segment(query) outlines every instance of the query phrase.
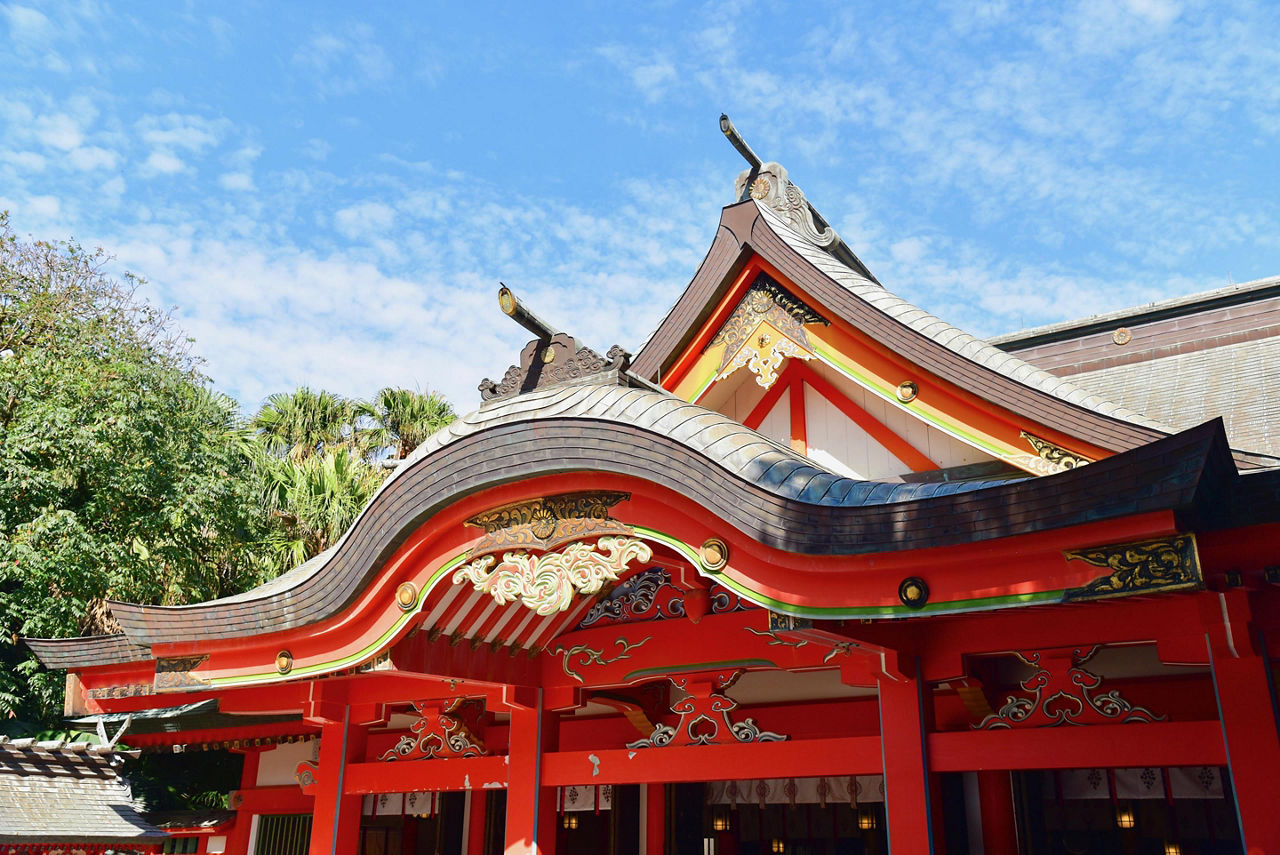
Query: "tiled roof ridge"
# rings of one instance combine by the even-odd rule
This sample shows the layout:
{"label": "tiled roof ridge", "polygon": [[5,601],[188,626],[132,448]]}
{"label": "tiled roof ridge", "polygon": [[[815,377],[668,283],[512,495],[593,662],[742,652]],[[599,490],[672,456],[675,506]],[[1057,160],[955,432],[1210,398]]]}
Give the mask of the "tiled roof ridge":
{"label": "tiled roof ridge", "polygon": [[1274,289],[1280,292],[1280,274],[1221,287],[1189,295],[1160,300],[1076,319],[1037,326],[989,337],[987,341],[997,347],[1020,349],[1032,342],[1074,337],[1127,322],[1133,324],[1192,314],[1257,299],[1257,292]]}
{"label": "tiled roof ridge", "polygon": [[872,282],[799,234],[771,209],[756,202],[763,219],[774,233],[822,273],[853,295],[882,313],[984,369],[998,373],[1020,384],[1099,414],[1169,434],[1176,432],[1162,423],[1105,399],[1003,351],[901,298],[879,283]]}

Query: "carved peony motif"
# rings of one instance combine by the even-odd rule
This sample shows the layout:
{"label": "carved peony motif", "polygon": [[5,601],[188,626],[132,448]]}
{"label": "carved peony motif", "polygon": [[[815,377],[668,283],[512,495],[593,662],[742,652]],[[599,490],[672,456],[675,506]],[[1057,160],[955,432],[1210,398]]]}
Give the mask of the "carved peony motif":
{"label": "carved peony motif", "polygon": [[602,537],[593,544],[578,542],[569,544],[562,551],[535,556],[521,550],[503,553],[501,562],[493,555],[482,556],[459,568],[453,575],[453,583],[471,582],[477,590],[490,594],[500,605],[518,600],[539,615],[547,616],[568,610],[576,594],[597,594],[607,582],[617,580],[633,561],[648,561],[652,556],[652,548],[634,537]]}

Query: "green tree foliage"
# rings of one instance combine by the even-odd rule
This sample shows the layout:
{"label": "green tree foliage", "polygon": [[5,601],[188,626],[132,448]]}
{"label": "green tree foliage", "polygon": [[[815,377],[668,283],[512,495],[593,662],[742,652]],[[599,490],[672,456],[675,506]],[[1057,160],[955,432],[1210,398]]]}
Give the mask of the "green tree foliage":
{"label": "green tree foliage", "polygon": [[255,458],[258,492],[270,524],[261,555],[277,573],[287,571],[332,546],[348,529],[380,485],[387,471],[378,464],[388,451],[393,458],[403,458],[432,433],[454,420],[453,408],[441,395],[387,387],[381,390],[373,401],[350,400],[303,386],[293,392],[271,395],[250,422],[260,442]]}
{"label": "green tree foliage", "polygon": [[436,393],[423,393],[411,390],[388,387],[382,389],[372,401],[359,403],[356,412],[368,422],[361,432],[364,446],[379,449],[390,448],[395,459],[403,459],[432,434],[451,423],[455,417],[454,409],[444,397]]}
{"label": "green tree foliage", "polygon": [[270,396],[250,423],[266,450],[294,461],[302,461],[315,454],[342,447],[350,447],[354,440],[357,411],[359,404],[323,390],[316,392],[304,386],[291,393],[278,393]]}
{"label": "green tree foliage", "polygon": [[61,677],[43,672],[17,642],[19,636],[55,637],[111,631],[105,599],[171,604],[199,601],[243,590],[263,578],[245,546],[262,537],[261,514],[254,502],[235,403],[209,389],[166,315],[134,297],[135,279],[115,280],[103,272],[108,258],[72,243],[24,242],[15,237],[6,218],[0,215],[0,611],[5,631],[0,643],[0,715],[50,723],[60,710]]}

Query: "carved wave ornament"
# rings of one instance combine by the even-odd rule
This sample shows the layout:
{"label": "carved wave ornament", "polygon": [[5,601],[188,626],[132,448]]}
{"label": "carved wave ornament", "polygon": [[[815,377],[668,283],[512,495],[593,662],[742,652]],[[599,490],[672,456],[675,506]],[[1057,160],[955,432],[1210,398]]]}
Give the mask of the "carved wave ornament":
{"label": "carved wave ornament", "polygon": [[[833,247],[840,239],[832,227],[824,223],[820,227],[803,192],[789,180],[787,169],[777,162],[764,162],[755,170],[744,170],[737,178],[735,189],[738,199],[745,199],[744,191],[748,191],[751,197],[774,211],[794,230],[816,246],[825,249]],[[751,180],[749,188],[746,183]]]}
{"label": "carved wave ornament", "polygon": [[1076,468],[1094,462],[1090,458],[1080,455],[1025,431],[1020,431],[1020,438],[1027,442],[1036,453],[1037,457],[1033,458],[1027,455],[1026,467],[1040,474],[1052,474]]}
{"label": "carved wave ornament", "polygon": [[592,536],[633,534],[633,528],[613,518],[609,513],[612,507],[630,498],[629,492],[592,491],[551,496],[505,505],[478,515],[466,521],[466,525],[483,529],[486,534],[471,548],[471,557],[515,547],[552,550],[568,542]]}
{"label": "carved wave ornament", "polygon": [[605,536],[593,543],[573,542],[559,552],[534,555],[522,550],[503,553],[500,562],[496,555],[484,555],[459,568],[453,575],[453,584],[471,583],[475,589],[490,594],[499,605],[517,601],[543,617],[568,610],[577,594],[598,594],[606,583],[618,580],[633,562],[652,559],[652,547],[637,538],[621,536]]}

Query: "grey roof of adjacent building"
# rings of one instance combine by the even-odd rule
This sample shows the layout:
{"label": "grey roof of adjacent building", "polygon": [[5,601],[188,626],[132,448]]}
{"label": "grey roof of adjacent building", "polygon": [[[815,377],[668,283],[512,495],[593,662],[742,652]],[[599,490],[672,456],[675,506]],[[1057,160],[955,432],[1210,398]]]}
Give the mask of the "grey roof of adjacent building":
{"label": "grey roof of adjacent building", "polygon": [[79,742],[16,740],[0,737],[0,843],[54,843],[81,844],[159,843],[168,835],[143,819],[118,771],[124,753],[108,747]]}
{"label": "grey roof of adjacent building", "polygon": [[1221,415],[1232,447],[1277,458],[1273,465],[1280,465],[1280,336],[1258,341],[1251,341],[1091,371],[1072,376],[1076,381],[1112,398],[1141,409],[1178,428],[1189,427]]}

